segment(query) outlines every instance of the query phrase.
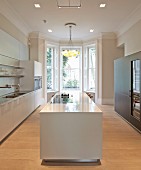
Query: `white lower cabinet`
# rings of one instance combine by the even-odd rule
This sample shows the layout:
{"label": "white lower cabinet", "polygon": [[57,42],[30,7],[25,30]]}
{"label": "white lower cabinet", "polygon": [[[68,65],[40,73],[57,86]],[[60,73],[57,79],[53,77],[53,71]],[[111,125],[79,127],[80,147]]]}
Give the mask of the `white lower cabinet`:
{"label": "white lower cabinet", "polygon": [[34,94],[35,102],[35,110],[41,103],[41,101],[42,89],[38,89],[40,90],[36,90]]}
{"label": "white lower cabinet", "polygon": [[14,128],[17,127],[17,126],[23,117],[23,116],[21,112],[20,104],[21,102],[21,98],[19,98],[13,101],[13,106],[12,110],[13,114],[13,119],[12,117],[13,121],[13,124]]}
{"label": "white lower cabinet", "polygon": [[34,99],[34,91],[32,94],[31,92],[29,96],[28,97],[28,101],[27,99],[28,103],[27,106],[28,104],[28,113],[31,113],[36,109],[35,106],[34,102],[35,104]]}
{"label": "white lower cabinet", "polygon": [[0,141],[1,141],[15,128],[29,115],[41,104],[41,90],[37,90],[27,94],[14,99],[10,101],[0,105]]}
{"label": "white lower cabinet", "polygon": [[2,105],[1,105],[0,120],[0,141],[13,130],[14,126],[13,125],[13,109],[12,111],[13,106],[13,102],[12,101],[7,103],[6,103]]}

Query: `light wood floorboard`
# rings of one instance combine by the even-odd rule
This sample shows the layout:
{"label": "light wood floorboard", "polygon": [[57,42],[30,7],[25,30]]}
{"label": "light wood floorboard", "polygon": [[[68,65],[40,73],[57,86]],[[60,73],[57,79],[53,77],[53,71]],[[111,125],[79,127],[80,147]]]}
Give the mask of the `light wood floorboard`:
{"label": "light wood floorboard", "polygon": [[1,144],[0,149],[0,170],[42,170],[46,169],[51,170],[141,170],[141,134],[134,129],[128,124],[120,117],[114,111],[113,106],[102,105],[104,106],[99,105],[99,107],[103,112],[103,157],[101,161],[101,165],[97,166],[77,166],[73,165],[67,166],[45,166],[41,165],[40,154],[40,129],[39,112],[42,107],[39,108],[20,126]]}

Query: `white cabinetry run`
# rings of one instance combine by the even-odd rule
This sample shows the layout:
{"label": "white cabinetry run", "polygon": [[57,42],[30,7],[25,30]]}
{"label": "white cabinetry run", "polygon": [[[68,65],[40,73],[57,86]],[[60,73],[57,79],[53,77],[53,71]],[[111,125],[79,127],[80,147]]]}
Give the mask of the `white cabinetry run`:
{"label": "white cabinetry run", "polygon": [[[19,97],[13,99],[7,102],[0,104],[0,142],[14,129],[27,117],[39,106],[39,101],[41,100],[41,96],[39,95],[39,91],[34,91],[29,93],[28,93]],[[37,101],[36,97],[38,97],[38,102]],[[37,95],[38,93],[38,96]]]}
{"label": "white cabinetry run", "polygon": [[35,108],[37,108],[40,104],[41,106],[42,93],[42,89],[39,89],[34,92],[35,101],[34,105],[35,103]]}
{"label": "white cabinetry run", "polygon": [[24,68],[24,77],[20,80],[21,90],[24,91],[29,91],[34,90],[34,78],[38,76],[39,78],[39,76],[42,77],[42,66],[40,62],[34,61],[20,61],[20,66]]}
{"label": "white cabinetry run", "polygon": [[0,142],[6,135],[7,134],[8,134],[12,131],[13,127],[12,121],[13,117],[13,113],[12,115],[13,111],[12,112],[13,105],[12,107],[13,103],[12,101],[7,103],[6,103],[0,106]]}

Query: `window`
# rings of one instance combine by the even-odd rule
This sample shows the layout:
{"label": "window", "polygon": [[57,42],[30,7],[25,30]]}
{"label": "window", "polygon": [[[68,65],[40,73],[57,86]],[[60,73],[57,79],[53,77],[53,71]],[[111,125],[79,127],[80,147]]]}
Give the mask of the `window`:
{"label": "window", "polygon": [[87,91],[89,91],[87,90],[95,92],[95,78],[96,72],[95,74],[96,70],[95,66],[96,64],[96,50],[95,45],[90,45],[92,46],[87,46],[85,49],[84,58],[83,62],[84,60],[83,69],[84,67],[83,73],[84,75],[83,80],[84,90]]}
{"label": "window", "polygon": [[47,50],[47,61],[46,59],[47,63],[47,90],[58,90],[58,73],[59,75],[58,70],[58,60],[57,49],[54,47],[48,47]]}
{"label": "window", "polygon": [[52,88],[53,90],[53,48],[47,48],[47,89],[51,90]]}
{"label": "window", "polygon": [[[81,58],[79,54],[78,56],[74,57],[68,57],[62,56],[61,65],[61,76],[60,81],[61,79],[60,85],[61,83],[61,89],[64,90],[80,90],[81,88],[81,72],[80,74],[81,66],[81,60],[80,62]],[[80,49],[79,50],[80,52]]]}
{"label": "window", "polygon": [[88,48],[88,55],[89,59],[87,60],[89,60],[88,69],[88,89],[91,90],[95,90],[95,48],[90,48],[92,47]]}

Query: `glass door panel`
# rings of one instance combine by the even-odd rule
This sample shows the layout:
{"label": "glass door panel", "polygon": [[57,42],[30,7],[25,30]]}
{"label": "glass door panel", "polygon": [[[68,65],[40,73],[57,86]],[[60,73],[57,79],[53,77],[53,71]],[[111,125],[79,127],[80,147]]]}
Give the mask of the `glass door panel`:
{"label": "glass door panel", "polygon": [[132,101],[131,99],[132,103],[132,111],[131,113],[133,117],[139,120],[140,120],[140,70],[141,72],[140,67],[140,60],[135,60],[131,62],[131,67],[132,69],[131,74],[132,72],[131,80],[132,84],[131,85],[131,95]]}

